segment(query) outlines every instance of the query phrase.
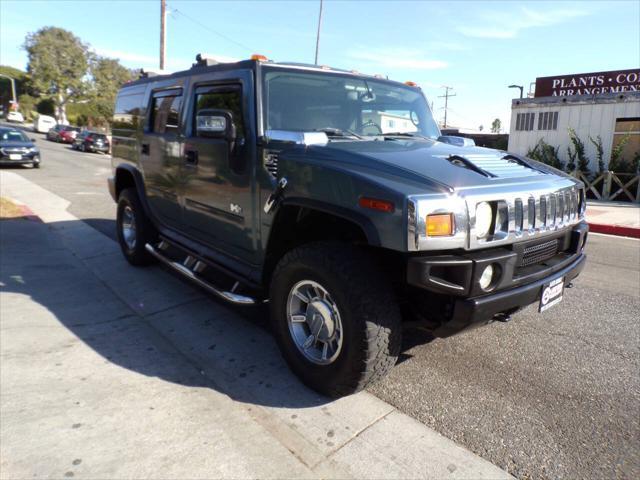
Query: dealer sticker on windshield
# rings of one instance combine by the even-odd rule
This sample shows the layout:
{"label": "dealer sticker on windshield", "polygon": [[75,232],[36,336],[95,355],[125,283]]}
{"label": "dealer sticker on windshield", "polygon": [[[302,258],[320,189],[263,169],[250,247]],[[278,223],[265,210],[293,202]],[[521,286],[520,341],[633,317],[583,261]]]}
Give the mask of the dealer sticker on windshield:
{"label": "dealer sticker on windshield", "polygon": [[542,288],[542,292],[539,307],[539,312],[543,312],[549,308],[561,302],[563,298],[564,282],[564,278],[562,277],[545,284]]}

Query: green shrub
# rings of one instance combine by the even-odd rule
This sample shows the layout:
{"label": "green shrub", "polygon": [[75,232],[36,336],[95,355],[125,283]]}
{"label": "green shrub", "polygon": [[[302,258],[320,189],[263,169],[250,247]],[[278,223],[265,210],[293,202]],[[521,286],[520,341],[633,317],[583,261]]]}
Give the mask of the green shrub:
{"label": "green shrub", "polygon": [[558,154],[559,152],[559,147],[554,147],[548,144],[541,138],[536,145],[527,152],[526,156],[561,170],[564,168],[564,163],[560,159]]}
{"label": "green shrub", "polygon": [[577,169],[587,176],[590,172],[589,167],[589,160],[585,153],[585,146],[581,139],[577,135],[574,129],[570,128],[568,130],[570,140],[573,146],[575,152],[572,157],[570,146],[568,150],[569,156],[573,161],[577,157],[578,162]]}
{"label": "green shrub", "polygon": [[601,173],[605,171],[604,159],[603,158],[604,153],[602,140],[599,134],[595,140],[590,136],[589,137],[590,142],[595,146],[596,150],[597,159],[598,165],[598,172]]}
{"label": "green shrub", "polygon": [[630,139],[630,135],[626,133],[623,137],[613,149],[611,155],[608,167],[609,170],[618,173],[629,173],[634,174],[638,172],[640,157],[640,152],[635,152],[634,157],[630,159],[623,157],[622,154],[626,145]]}

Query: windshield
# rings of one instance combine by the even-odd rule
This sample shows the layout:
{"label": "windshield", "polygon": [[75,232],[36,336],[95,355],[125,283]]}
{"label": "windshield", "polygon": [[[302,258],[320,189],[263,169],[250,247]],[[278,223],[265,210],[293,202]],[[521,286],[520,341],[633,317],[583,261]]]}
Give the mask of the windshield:
{"label": "windshield", "polygon": [[433,119],[425,98],[419,89],[385,81],[326,72],[302,72],[278,69],[264,71],[264,121],[267,130],[309,131],[332,130],[365,136],[389,134],[412,134],[437,139],[440,133]]}
{"label": "windshield", "polygon": [[21,131],[13,130],[0,130],[0,141],[7,142],[28,142],[30,141]]}

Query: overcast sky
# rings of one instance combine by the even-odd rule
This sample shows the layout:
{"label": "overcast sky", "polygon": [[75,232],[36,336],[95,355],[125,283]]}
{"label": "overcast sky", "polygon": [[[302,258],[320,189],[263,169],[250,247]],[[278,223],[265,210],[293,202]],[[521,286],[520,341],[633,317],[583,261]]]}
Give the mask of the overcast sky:
{"label": "overcast sky", "polygon": [[[325,0],[320,48],[319,63],[369,73],[381,73],[399,81],[414,80],[423,88],[439,121],[443,115],[442,85],[452,86],[456,95],[449,100],[449,124],[476,130],[482,124],[487,131],[496,116],[508,127],[511,100],[518,90],[506,88],[510,83],[528,86],[538,76],[640,68],[640,2],[636,0],[612,2],[557,2],[553,1],[515,2],[451,1],[447,2],[341,1]],[[225,60],[247,58],[253,53],[261,53],[277,61],[313,62],[319,4],[316,0],[283,2],[265,1],[191,1],[167,0],[170,13],[168,20],[168,68],[175,71],[189,67],[197,53],[206,52]],[[158,68],[160,0],[130,1],[60,1],[0,0],[0,63],[24,69],[27,57],[21,47],[26,34],[45,26],[57,26],[70,30],[100,54],[118,58],[128,67]]]}

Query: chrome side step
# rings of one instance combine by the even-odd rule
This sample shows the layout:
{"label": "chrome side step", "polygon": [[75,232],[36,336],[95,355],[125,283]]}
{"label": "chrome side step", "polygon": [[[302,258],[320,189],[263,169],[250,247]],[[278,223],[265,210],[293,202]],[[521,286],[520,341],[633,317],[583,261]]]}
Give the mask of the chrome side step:
{"label": "chrome side step", "polygon": [[[145,249],[156,258],[169,267],[188,278],[203,288],[217,296],[225,300],[235,304],[248,305],[252,305],[256,304],[256,300],[251,297],[240,295],[234,292],[238,285],[237,281],[231,291],[224,291],[214,286],[197,275],[198,272],[204,271],[204,263],[197,261],[192,257],[188,257],[183,264],[170,260],[154,247],[150,244],[146,244]],[[193,266],[193,270],[189,269]]]}

